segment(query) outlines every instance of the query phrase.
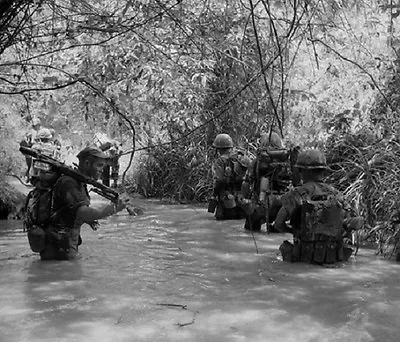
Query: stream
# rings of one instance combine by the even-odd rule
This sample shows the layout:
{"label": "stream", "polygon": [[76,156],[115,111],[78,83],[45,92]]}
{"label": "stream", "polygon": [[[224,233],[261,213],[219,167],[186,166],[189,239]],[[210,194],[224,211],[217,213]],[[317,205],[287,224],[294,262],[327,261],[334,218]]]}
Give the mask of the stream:
{"label": "stream", "polygon": [[275,341],[352,341],[398,341],[400,334],[400,265],[375,255],[375,250],[362,249],[346,263],[330,268],[299,263],[290,264],[282,261],[277,249],[283,240],[291,238],[289,234],[250,233],[243,229],[244,221],[217,221],[207,211],[205,205],[167,205],[159,201],[139,200],[145,214],[138,216],[129,216],[125,210],[102,221],[99,230],[94,232],[86,224],[82,228],[83,243],[80,247],[80,258],[75,261],[40,261],[38,254],[31,252],[20,221],[0,221],[0,341],[10,342],[17,341],[86,341]]}

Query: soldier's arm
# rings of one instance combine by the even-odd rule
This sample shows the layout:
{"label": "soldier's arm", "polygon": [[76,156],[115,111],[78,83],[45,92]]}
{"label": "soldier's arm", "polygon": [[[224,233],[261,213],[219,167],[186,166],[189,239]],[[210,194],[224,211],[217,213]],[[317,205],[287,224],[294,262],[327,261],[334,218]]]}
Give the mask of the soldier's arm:
{"label": "soldier's arm", "polygon": [[254,184],[255,170],[256,161],[255,160],[250,163],[250,164],[247,170],[242,183],[241,190],[241,194],[244,198],[249,199],[251,196],[253,184]]}
{"label": "soldier's arm", "polygon": [[212,167],[213,179],[213,195],[214,197],[218,197],[221,192],[225,189],[225,165],[222,160],[222,159],[218,158],[214,163]]}
{"label": "soldier's arm", "polygon": [[282,203],[282,206],[278,213],[277,217],[274,224],[274,227],[281,232],[288,232],[286,221],[290,220],[291,216],[302,204],[302,198],[299,192],[295,189],[283,195],[281,199]]}
{"label": "soldier's arm", "polygon": [[346,232],[351,233],[352,231],[356,231],[361,229],[364,225],[364,218],[360,216],[357,215],[352,207],[349,202],[345,200],[343,194],[338,191],[337,193],[337,197],[342,204],[343,206],[343,210],[345,211],[344,216],[343,227]]}
{"label": "soldier's arm", "polygon": [[106,218],[107,217],[113,215],[124,208],[124,207],[120,206],[116,206],[113,204],[107,204],[109,205],[105,205],[100,208],[95,208],[85,205],[83,205],[78,208],[76,212],[76,219],[89,224],[100,219]]}
{"label": "soldier's arm", "polygon": [[287,230],[287,228],[286,221],[290,219],[290,214],[288,210],[283,206],[282,206],[277,215],[277,217],[274,224],[274,228],[278,230],[280,232],[286,232]]}
{"label": "soldier's arm", "polygon": [[61,189],[61,196],[63,197],[65,205],[69,211],[69,213],[75,217],[75,219],[81,222],[90,224],[94,221],[110,216],[123,209],[124,205],[121,203],[116,204],[118,205],[110,204],[104,205],[99,208],[94,208],[89,206],[89,203],[86,197],[82,195],[78,188],[71,183],[67,182],[63,184],[63,189]]}

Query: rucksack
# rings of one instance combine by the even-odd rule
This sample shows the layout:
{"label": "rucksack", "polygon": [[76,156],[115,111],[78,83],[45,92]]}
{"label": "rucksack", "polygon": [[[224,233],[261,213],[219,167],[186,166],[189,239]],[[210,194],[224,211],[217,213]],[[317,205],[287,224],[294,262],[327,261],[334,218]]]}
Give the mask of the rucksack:
{"label": "rucksack", "polygon": [[33,144],[32,149],[36,150],[42,154],[49,157],[57,159],[60,159],[61,155],[61,153],[59,147],[52,141],[48,141],[50,142],[37,142]]}
{"label": "rucksack", "polygon": [[287,191],[289,186],[292,181],[292,173],[291,166],[290,155],[289,151],[284,149],[278,150],[272,150],[264,149],[258,152],[256,166],[255,174],[258,181],[261,177],[265,177],[269,179],[271,186],[272,190],[280,192]]}
{"label": "rucksack", "polygon": [[227,162],[227,167],[226,165],[225,172],[226,182],[236,188],[240,190],[240,187],[244,177],[250,164],[250,159],[244,155],[236,153],[230,156]]}
{"label": "rucksack", "polygon": [[34,188],[28,195],[26,201],[25,208],[24,229],[27,233],[29,244],[33,252],[37,252],[39,253],[43,251],[45,247],[46,230],[51,220],[53,213],[53,187],[49,189]]}
{"label": "rucksack", "polygon": [[341,238],[343,230],[344,212],[343,205],[336,195],[332,194],[327,195],[321,195],[316,198],[311,198],[313,199],[303,201],[301,209],[301,228],[300,237],[302,241],[314,241],[318,240],[320,236],[328,237],[334,240],[338,240]]}

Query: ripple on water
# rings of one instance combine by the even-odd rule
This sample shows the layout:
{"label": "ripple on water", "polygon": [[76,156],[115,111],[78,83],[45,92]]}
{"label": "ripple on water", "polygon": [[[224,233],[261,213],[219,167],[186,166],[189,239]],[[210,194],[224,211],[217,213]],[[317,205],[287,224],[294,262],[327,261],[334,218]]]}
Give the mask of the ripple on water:
{"label": "ripple on water", "polygon": [[[352,261],[332,269],[310,265],[282,263],[277,252],[280,242],[291,237],[286,234],[251,234],[243,229],[244,221],[217,221],[203,208],[187,206],[169,206],[147,201],[145,215],[133,217],[123,213],[103,221],[99,230],[93,233],[87,226],[82,229],[83,244],[80,248],[81,258],[73,262],[39,262],[37,254],[30,253],[25,234],[15,224],[0,231],[1,287],[0,329],[7,341],[68,341],[75,339],[86,341],[251,341],[284,341],[392,341],[399,335],[400,319],[398,314],[400,286],[400,266],[375,256],[373,251],[362,249]],[[178,307],[159,306],[160,303],[178,305]]]}

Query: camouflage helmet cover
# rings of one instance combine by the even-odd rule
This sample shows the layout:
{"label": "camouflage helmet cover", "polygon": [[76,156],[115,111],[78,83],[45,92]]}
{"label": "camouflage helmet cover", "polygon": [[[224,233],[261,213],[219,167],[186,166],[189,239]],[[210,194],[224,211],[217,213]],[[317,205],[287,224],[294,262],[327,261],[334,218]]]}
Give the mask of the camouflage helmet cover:
{"label": "camouflage helmet cover", "polygon": [[227,134],[218,134],[215,139],[213,143],[213,147],[218,148],[232,148],[233,146],[233,141],[231,137]]}
{"label": "camouflage helmet cover", "polygon": [[41,124],[41,120],[37,117],[34,117],[32,120],[32,126],[36,126]]}
{"label": "camouflage helmet cover", "polygon": [[324,153],[317,149],[308,149],[310,150],[306,150],[299,153],[295,167],[299,168],[306,169],[327,169],[326,158],[324,154]]}
{"label": "camouflage helmet cover", "polygon": [[42,128],[42,130],[41,128],[37,134],[37,138],[40,139],[50,139],[52,138],[52,134],[50,130],[46,128]]}
{"label": "camouflage helmet cover", "polygon": [[268,133],[263,133],[260,138],[260,147],[263,148],[269,147],[278,149],[282,149],[284,148],[282,140],[279,135],[275,132],[271,132],[270,134]]}

